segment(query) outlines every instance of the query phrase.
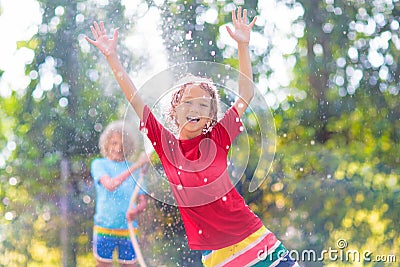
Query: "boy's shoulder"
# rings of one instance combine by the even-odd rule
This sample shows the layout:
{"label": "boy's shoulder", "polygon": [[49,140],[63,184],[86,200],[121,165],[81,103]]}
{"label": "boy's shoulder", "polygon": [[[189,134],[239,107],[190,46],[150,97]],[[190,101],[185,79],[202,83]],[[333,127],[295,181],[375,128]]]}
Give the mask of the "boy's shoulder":
{"label": "boy's shoulder", "polygon": [[110,163],[108,162],[110,161],[106,158],[96,158],[92,160],[91,164],[92,166],[97,165],[102,165]]}
{"label": "boy's shoulder", "polygon": [[94,165],[110,165],[117,164],[126,165],[130,165],[133,163],[129,161],[124,161],[118,162],[110,160],[107,158],[96,158],[94,159],[93,159],[91,164]]}

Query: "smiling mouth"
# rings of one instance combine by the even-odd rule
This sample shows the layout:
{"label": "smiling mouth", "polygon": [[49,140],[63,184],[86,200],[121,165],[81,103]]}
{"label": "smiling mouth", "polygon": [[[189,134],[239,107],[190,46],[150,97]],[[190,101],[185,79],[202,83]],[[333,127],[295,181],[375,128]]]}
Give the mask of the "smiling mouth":
{"label": "smiling mouth", "polygon": [[189,116],[185,118],[188,120],[186,121],[193,122],[199,122],[200,120],[200,118],[198,117],[193,117]]}

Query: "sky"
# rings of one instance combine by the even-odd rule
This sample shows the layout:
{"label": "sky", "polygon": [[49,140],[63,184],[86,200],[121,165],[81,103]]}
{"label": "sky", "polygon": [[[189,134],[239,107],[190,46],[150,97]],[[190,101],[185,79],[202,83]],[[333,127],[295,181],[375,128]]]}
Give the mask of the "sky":
{"label": "sky", "polygon": [[29,79],[24,77],[24,65],[31,62],[34,56],[33,51],[26,49],[21,49],[17,52],[17,41],[24,40],[29,40],[33,34],[37,31],[37,26],[41,20],[41,15],[39,9],[39,5],[36,1],[32,0],[14,1],[16,0],[0,0],[0,5],[2,12],[0,16],[0,33],[2,37],[0,44],[0,69],[5,71],[0,81],[0,97],[7,97],[10,93],[9,87],[14,88],[18,91],[22,90],[28,85]]}

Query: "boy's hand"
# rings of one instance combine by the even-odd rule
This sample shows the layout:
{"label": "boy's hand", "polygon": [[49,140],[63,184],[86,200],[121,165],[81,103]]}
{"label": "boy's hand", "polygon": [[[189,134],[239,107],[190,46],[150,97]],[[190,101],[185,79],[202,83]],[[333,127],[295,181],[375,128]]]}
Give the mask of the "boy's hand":
{"label": "boy's hand", "polygon": [[127,220],[130,222],[134,221],[138,215],[139,213],[140,212],[136,209],[131,209],[127,211],[126,216]]}
{"label": "boy's hand", "polygon": [[243,15],[242,13],[242,9],[243,8],[239,7],[237,17],[234,9],[232,12],[232,20],[234,27],[234,31],[232,31],[227,25],[226,27],[229,34],[238,44],[248,44],[250,40],[250,34],[251,30],[255,23],[258,17],[254,17],[250,24],[246,23],[247,14],[247,10],[245,8],[243,11]]}
{"label": "boy's hand", "polygon": [[104,27],[104,24],[101,20],[99,26],[97,22],[94,22],[94,26],[90,26],[90,28],[93,34],[93,36],[95,40],[90,39],[88,36],[85,36],[85,39],[90,43],[95,46],[106,56],[108,56],[112,54],[112,53],[116,53],[116,50],[118,38],[118,29],[115,29],[114,32],[113,38],[109,38]]}

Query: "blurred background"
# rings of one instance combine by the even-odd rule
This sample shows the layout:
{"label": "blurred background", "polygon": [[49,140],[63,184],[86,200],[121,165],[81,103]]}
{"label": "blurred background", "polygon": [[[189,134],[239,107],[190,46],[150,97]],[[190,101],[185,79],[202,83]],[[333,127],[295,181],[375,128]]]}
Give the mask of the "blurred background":
{"label": "blurred background", "polygon": [[[127,104],[103,56],[83,39],[85,35],[92,36],[89,27],[96,19],[105,21],[107,29],[120,28],[119,53],[130,74],[139,87],[151,77],[169,66],[189,61],[211,61],[238,67],[235,44],[228,38],[225,26],[231,22],[231,11],[240,5],[248,9],[248,17],[258,16],[250,44],[255,83],[273,115],[277,133],[275,158],[267,179],[256,192],[249,193],[248,186],[256,168],[257,160],[250,157],[249,165],[237,186],[251,208],[291,251],[299,251],[301,266],[386,266],[390,262],[400,262],[400,239],[399,232],[400,210],[400,40],[399,35],[400,2],[396,0],[320,0],[246,0],[239,1],[217,0],[86,0],[0,0],[0,216],[0,266],[95,266],[91,246],[95,194],[89,170],[91,160],[99,156],[98,143],[99,134],[110,121],[123,117]],[[199,253],[188,249],[181,220],[177,208],[149,198],[149,208],[140,218],[139,240],[148,266],[201,266]],[[345,256],[334,259],[325,254],[320,260],[321,251],[330,249],[344,252]],[[302,251],[316,251],[316,258],[301,258]],[[362,257],[345,257],[355,251]],[[255,151],[258,143],[249,141]],[[371,252],[367,258],[363,257],[364,252]]]}

